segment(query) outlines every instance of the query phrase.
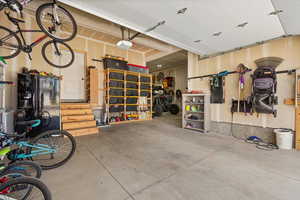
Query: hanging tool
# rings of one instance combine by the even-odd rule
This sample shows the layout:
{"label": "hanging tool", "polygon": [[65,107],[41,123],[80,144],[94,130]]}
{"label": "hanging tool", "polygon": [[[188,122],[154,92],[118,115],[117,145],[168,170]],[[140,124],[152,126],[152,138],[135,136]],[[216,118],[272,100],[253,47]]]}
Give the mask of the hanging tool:
{"label": "hanging tool", "polygon": [[[237,112],[240,112],[240,104],[241,94],[241,90],[244,90],[245,86],[245,79],[244,74],[249,71],[251,71],[250,69],[245,66],[245,65],[241,63],[241,64],[238,65],[237,70],[239,74],[239,78],[238,99],[238,105],[237,105],[238,107]],[[244,102],[244,111],[246,115],[246,106]]]}
{"label": "hanging tool", "polygon": [[[226,76],[232,74],[240,73],[239,70],[232,71],[228,71],[226,70],[215,74],[211,74],[199,76],[187,78],[189,79],[187,80],[198,79],[210,77],[221,77]],[[253,70],[246,67],[246,71],[245,69],[244,73],[252,71]]]}
{"label": "hanging tool", "polygon": [[4,59],[4,58],[0,56],[0,62],[4,63],[2,64],[7,64],[7,63]]}

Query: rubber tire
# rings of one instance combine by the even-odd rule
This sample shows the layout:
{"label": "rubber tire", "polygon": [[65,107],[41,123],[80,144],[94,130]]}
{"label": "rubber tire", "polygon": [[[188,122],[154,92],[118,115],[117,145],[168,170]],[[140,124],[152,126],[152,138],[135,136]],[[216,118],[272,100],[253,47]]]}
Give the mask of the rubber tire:
{"label": "rubber tire", "polygon": [[39,180],[34,178],[24,177],[20,177],[22,178],[19,178],[12,180],[0,185],[0,191],[2,191],[7,188],[17,184],[29,184],[36,187],[37,188],[42,192],[44,199],[45,200],[52,200],[51,194],[49,190],[45,184]]}
{"label": "rubber tire", "polygon": [[47,8],[48,7],[53,7],[54,4],[52,3],[48,3],[40,5],[36,11],[36,19],[37,23],[41,30],[51,38],[55,40],[62,41],[67,42],[65,41],[69,41],[73,39],[74,39],[77,34],[77,24],[74,18],[70,13],[69,11],[68,11],[64,8],[58,5],[59,8],[65,11],[70,18],[72,22],[74,25],[74,29],[72,34],[69,38],[65,39],[63,39],[57,38],[47,32],[49,31],[47,29],[46,31],[42,25],[40,16],[43,9]]}
{"label": "rubber tire", "polygon": [[[42,50],[42,55],[45,60],[48,64],[57,68],[64,68],[68,67],[73,64],[75,57],[74,53],[71,47],[67,44],[61,41],[53,40],[51,40],[47,42],[43,45]],[[53,63],[48,60],[47,55],[45,51],[47,46],[52,44],[53,43],[55,42],[59,43],[65,46],[67,50],[68,49],[71,52],[72,56],[72,57],[71,61],[67,64],[62,66],[53,64]]]}
{"label": "rubber tire", "polygon": [[178,114],[180,110],[178,105],[176,104],[171,104],[169,107],[169,112],[174,115],[177,115]]}
{"label": "rubber tire", "polygon": [[[72,148],[70,152],[66,158],[60,162],[57,163],[52,165],[47,166],[43,165],[40,165],[43,170],[47,170],[57,168],[63,165],[74,155],[76,148],[76,142],[73,136],[69,133],[67,131],[61,130],[60,133],[64,135],[70,140],[72,144]],[[58,130],[47,131],[35,137],[31,142],[31,144],[35,144],[39,142],[37,141],[47,135],[57,134],[57,131],[60,131]],[[27,153],[30,154],[31,150],[31,148],[28,148]],[[37,161],[34,161],[34,157],[32,157],[31,160],[35,162]]]}
{"label": "rubber tire", "polygon": [[156,104],[153,108],[154,112],[154,116],[160,117],[162,115],[163,111],[163,107],[162,106],[157,104],[157,106]]}
{"label": "rubber tire", "polygon": [[[22,177],[28,177],[30,176],[26,173],[27,172],[23,170],[9,169],[5,168],[2,172],[1,170],[0,177],[16,174],[22,175],[20,176]],[[23,199],[25,200],[30,195],[32,191],[32,189],[31,187],[25,195]],[[21,177],[12,177],[12,179],[10,179],[6,182],[20,178]]]}
{"label": "rubber tire", "polygon": [[18,44],[18,48],[16,52],[13,54],[9,56],[2,56],[4,60],[5,59],[10,59],[15,57],[18,56],[18,55],[21,51],[21,41],[19,37],[16,35],[18,34],[16,34],[7,28],[2,26],[0,26],[0,29],[3,29],[7,31],[8,33],[9,31],[9,34],[13,35],[13,38],[14,36]]}
{"label": "rubber tire", "polygon": [[[0,174],[5,173],[9,170],[15,170],[14,167],[17,167],[19,165],[24,165],[31,166],[34,170],[35,168],[36,173],[36,177],[33,178],[39,178],[37,179],[41,178],[42,173],[42,169],[38,164],[31,161],[28,161],[22,160],[20,161],[16,161],[10,164],[2,170]],[[26,170],[25,171],[26,173]]]}

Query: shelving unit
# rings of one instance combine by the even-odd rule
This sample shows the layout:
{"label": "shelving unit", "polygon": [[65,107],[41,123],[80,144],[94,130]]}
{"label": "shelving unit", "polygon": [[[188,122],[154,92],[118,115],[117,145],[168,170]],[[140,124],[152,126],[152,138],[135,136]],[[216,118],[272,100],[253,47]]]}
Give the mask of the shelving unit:
{"label": "shelving unit", "polygon": [[105,99],[107,116],[110,124],[118,124],[134,122],[139,121],[152,120],[152,76],[148,74],[138,73],[124,70],[114,69],[109,68],[105,70],[106,73],[104,82],[106,94]]}
{"label": "shelving unit", "polygon": [[182,127],[187,129],[204,132],[208,132],[210,128],[210,113],[209,109],[210,97],[208,94],[183,94],[182,101]]}

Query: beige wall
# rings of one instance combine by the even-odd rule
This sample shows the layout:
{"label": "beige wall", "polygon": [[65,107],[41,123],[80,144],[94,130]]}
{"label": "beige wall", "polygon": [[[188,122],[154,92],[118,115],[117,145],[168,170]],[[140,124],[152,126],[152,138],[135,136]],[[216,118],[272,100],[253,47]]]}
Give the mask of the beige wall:
{"label": "beige wall", "polygon": [[[130,63],[140,65],[145,65],[145,57],[144,53],[136,51],[129,50],[129,51],[118,49],[115,45],[98,40],[92,39],[78,35],[75,39],[67,43],[73,48],[73,49],[82,52],[86,53],[87,62],[87,66],[96,65],[99,69],[103,68],[101,63],[96,63],[90,60],[93,58],[101,59],[105,54],[108,54],[116,56],[120,56],[126,58]],[[28,58],[23,52],[17,57],[13,59],[8,60],[8,65],[6,69],[6,80],[11,80],[16,81],[17,73],[20,72],[23,67],[26,67],[30,69],[36,69],[42,71],[51,72],[55,74],[59,74],[59,69],[53,67],[47,64],[41,56],[41,52],[42,44],[40,44],[33,49],[32,56],[33,60],[31,62]],[[16,86],[11,89],[6,96],[8,104],[6,106],[9,108],[16,108]],[[21,26],[28,29],[38,29],[38,27],[33,16],[25,14],[26,23]],[[15,30],[15,28],[7,19],[3,12],[0,12],[0,21],[1,25]],[[40,33],[35,33],[33,34],[29,33],[25,35],[28,44],[37,39]]]}
{"label": "beige wall", "polygon": [[170,76],[175,77],[175,92],[178,88],[179,89],[182,91],[186,90],[187,86],[187,66],[185,65],[180,65],[180,66],[169,68],[163,70],[159,70],[152,73],[155,76],[157,76],[159,72],[163,72],[165,75],[166,76]]}
{"label": "beige wall", "polygon": [[[262,45],[251,47],[210,58],[198,61],[198,56],[189,52],[188,75],[189,77],[215,73],[225,70],[234,71],[239,64],[242,63],[253,69],[257,68],[254,61],[259,58],[271,56],[281,57],[285,60],[276,70],[281,70],[292,69],[300,66],[300,36],[295,36],[271,41]],[[292,128],[294,129],[294,107],[282,104],[285,98],[294,98],[294,86],[295,80],[294,75],[281,74],[277,76],[278,78],[277,94],[279,98],[279,103],[276,107],[278,110],[278,115],[276,119],[271,115],[261,114],[257,117],[256,113],[255,115],[234,114],[234,123],[244,124],[257,126],[277,128],[279,127]],[[212,120],[222,122],[231,122],[231,115],[230,110],[232,98],[238,99],[238,75],[230,75],[226,77],[225,88],[225,104],[211,104],[211,112]],[[189,89],[199,90],[205,90],[209,91],[209,79],[201,79],[189,80]],[[251,82],[250,73],[246,73],[246,88],[243,96],[246,97],[251,95]]]}

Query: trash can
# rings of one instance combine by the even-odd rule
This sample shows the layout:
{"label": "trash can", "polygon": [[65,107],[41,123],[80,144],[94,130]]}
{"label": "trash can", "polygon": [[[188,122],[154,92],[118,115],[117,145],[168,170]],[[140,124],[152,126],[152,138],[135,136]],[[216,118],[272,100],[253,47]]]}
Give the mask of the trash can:
{"label": "trash can", "polygon": [[276,143],[279,149],[284,149],[289,150],[293,148],[293,131],[290,129],[280,128],[278,129],[274,129],[274,133],[276,134]]}

